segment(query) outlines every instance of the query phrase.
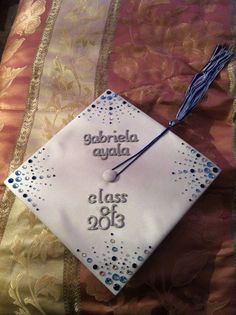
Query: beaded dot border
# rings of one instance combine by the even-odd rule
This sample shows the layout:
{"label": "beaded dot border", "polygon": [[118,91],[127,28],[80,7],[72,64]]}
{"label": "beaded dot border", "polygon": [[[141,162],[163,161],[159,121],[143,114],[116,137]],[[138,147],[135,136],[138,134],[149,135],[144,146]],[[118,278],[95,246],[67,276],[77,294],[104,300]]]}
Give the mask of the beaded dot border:
{"label": "beaded dot border", "polygon": [[190,146],[183,142],[181,144],[182,148],[178,152],[181,156],[183,161],[179,162],[175,160],[174,163],[174,167],[171,173],[173,178],[174,182],[181,182],[180,186],[184,188],[181,192],[182,195],[186,195],[190,203],[198,198],[198,197],[203,191],[216,177],[219,174],[220,170],[216,165]]}
{"label": "beaded dot border", "polygon": [[44,160],[45,161],[50,158],[50,155],[47,153],[45,148],[43,148],[38,151],[31,157],[7,179],[13,190],[18,192],[23,198],[25,202],[32,206],[36,211],[40,211],[39,203],[45,201],[43,197],[40,194],[40,192],[44,186],[49,186],[50,188],[53,184],[53,180],[56,176],[53,167],[49,168],[45,168]]}
{"label": "beaded dot border", "polygon": [[80,255],[81,259],[86,265],[90,265],[91,267],[105,285],[111,286],[117,292],[121,290],[123,286],[127,283],[128,279],[131,277],[147,258],[151,253],[152,249],[151,245],[144,249],[138,246],[131,252],[127,252],[125,242],[123,241],[116,240],[114,233],[110,233],[110,239],[104,241],[104,250],[102,253],[98,253],[95,246],[91,246],[90,253],[88,253],[77,248],[76,251]]}
{"label": "beaded dot border", "polygon": [[136,115],[140,113],[140,111],[126,100],[117,94],[107,89],[98,99],[94,101],[92,105],[88,106],[88,108],[77,117],[80,118],[84,115],[88,121],[100,119],[103,124],[108,124],[112,125],[115,122],[120,124],[121,116],[130,116],[130,118],[136,118]]}

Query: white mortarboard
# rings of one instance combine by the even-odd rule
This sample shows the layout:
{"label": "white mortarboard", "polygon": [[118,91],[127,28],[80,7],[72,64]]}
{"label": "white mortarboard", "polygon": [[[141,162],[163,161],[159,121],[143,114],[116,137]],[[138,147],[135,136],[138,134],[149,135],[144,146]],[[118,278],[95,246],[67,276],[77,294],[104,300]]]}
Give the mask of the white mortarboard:
{"label": "white mortarboard", "polygon": [[151,254],[169,232],[218,175],[221,171],[214,163],[176,135],[169,131],[154,145],[121,174],[114,182],[104,181],[104,171],[111,169],[140,150],[165,128],[113,91],[107,90],[80,114],[18,168],[4,182],[71,251],[112,293],[117,294]]}

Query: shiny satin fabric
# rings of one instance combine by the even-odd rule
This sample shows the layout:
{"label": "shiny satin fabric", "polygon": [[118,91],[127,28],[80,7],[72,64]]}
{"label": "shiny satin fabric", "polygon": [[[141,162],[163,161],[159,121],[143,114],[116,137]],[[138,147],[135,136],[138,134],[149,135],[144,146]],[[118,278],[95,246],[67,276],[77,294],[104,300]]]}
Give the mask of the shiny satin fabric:
{"label": "shiny satin fabric", "polygon": [[64,1],[22,0],[2,60],[0,70],[0,172],[2,201],[0,211],[1,215],[0,232],[0,314],[97,314],[131,315],[152,314],[190,314],[229,315],[234,314],[236,309],[234,293],[235,288],[232,205],[234,187],[233,128],[234,102],[232,95],[235,90],[235,62],[231,63],[217,78],[199,107],[174,132],[207,156],[222,168],[221,175],[180,222],[117,297],[113,296],[92,274],[71,255],[48,229],[18,200],[8,190],[4,192],[3,179],[31,154],[42,145],[108,87],[121,94],[149,115],[164,125],[175,116],[189,82],[194,74],[206,63],[217,43],[231,43],[234,39],[234,19],[235,7],[230,1],[140,0],[119,1],[115,0]]}

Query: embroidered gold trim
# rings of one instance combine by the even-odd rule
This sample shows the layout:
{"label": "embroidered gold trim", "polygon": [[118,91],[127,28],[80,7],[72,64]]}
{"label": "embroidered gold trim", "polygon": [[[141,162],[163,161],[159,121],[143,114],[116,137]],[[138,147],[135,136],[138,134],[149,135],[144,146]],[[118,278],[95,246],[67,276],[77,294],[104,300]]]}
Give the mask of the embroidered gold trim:
{"label": "embroidered gold trim", "polygon": [[109,56],[111,52],[112,45],[112,41],[114,36],[115,31],[118,17],[118,13],[120,8],[120,0],[112,0],[109,8],[107,21],[106,22],[100,49],[96,72],[95,77],[95,81],[94,98],[96,98],[107,88],[108,74],[108,66]]}
{"label": "embroidered gold trim", "polygon": [[229,84],[230,82],[229,89],[230,94],[234,96],[233,104],[232,109],[232,113],[231,118],[233,123],[235,119],[236,109],[236,99],[235,95],[236,85],[236,79],[235,75],[236,69],[236,64],[235,62],[231,62],[228,66],[227,68],[229,79]]}
{"label": "embroidered gold trim", "polygon": [[[42,74],[44,62],[46,56],[49,43],[51,38],[53,27],[57,17],[62,0],[53,0],[51,8],[45,24],[45,28],[41,40],[33,65],[32,73],[32,77],[29,88],[29,92],[27,102],[26,113],[25,113],[21,129],[19,134],[14,151],[13,156],[9,169],[9,174],[16,169],[23,161],[28,141],[31,131],[33,125],[34,117],[37,108],[41,74]],[[3,196],[2,201],[0,205],[0,213],[1,217],[0,224],[0,244],[2,240],[9,215],[15,199],[15,195],[7,189],[6,189]]]}
{"label": "embroidered gold trim", "polygon": [[65,315],[70,315],[79,314],[80,310],[80,303],[81,299],[80,294],[80,276],[79,271],[80,263],[78,259],[74,256],[72,254],[67,248],[65,248],[64,259],[64,268],[63,289],[64,303],[65,311]]}
{"label": "embroidered gold trim", "polygon": [[[112,40],[114,35],[115,30],[120,6],[120,0],[112,0],[110,4],[107,16],[107,20],[105,26],[103,36],[101,43],[95,77],[94,97],[98,97],[107,86],[107,68],[109,55],[111,51],[112,44]],[[79,269],[80,263],[71,253],[71,252],[66,249],[64,259],[64,277],[63,286],[65,309],[65,314],[68,315],[79,314],[80,310],[81,300],[79,283],[80,281]]]}

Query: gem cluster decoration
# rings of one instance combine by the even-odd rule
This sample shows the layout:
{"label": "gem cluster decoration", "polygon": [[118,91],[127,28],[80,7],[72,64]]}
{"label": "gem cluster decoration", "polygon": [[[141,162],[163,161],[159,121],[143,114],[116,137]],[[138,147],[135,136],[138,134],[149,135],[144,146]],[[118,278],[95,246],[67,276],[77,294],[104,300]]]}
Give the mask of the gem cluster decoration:
{"label": "gem cluster decoration", "polygon": [[53,179],[57,176],[55,175],[53,167],[49,168],[45,168],[45,161],[51,157],[49,155],[44,147],[39,150],[15,171],[8,179],[8,184],[10,184],[13,190],[18,192],[22,196],[24,201],[30,206],[30,205],[37,211],[41,210],[39,204],[45,200],[40,193],[44,187],[52,187],[53,183]]}
{"label": "gem cluster decoration", "polygon": [[201,154],[195,149],[183,142],[181,144],[182,148],[178,152],[181,157],[181,162],[174,160],[174,167],[171,173],[175,182],[180,182],[181,187],[183,187],[181,194],[187,196],[189,202],[196,200],[203,191],[208,187],[218,174],[220,170],[216,165]]}
{"label": "gem cluster decoration", "polygon": [[107,90],[97,99],[84,111],[77,117],[80,118],[84,116],[90,121],[96,120],[101,120],[102,124],[109,125],[120,123],[122,116],[129,116],[130,118],[134,118],[141,112],[137,108],[116,93],[112,92],[111,90]]}
{"label": "gem cluster decoration", "polygon": [[130,249],[127,252],[125,241],[117,240],[114,233],[110,233],[110,238],[105,240],[104,241],[104,251],[98,253],[95,246],[92,246],[89,253],[76,248],[77,253],[80,255],[81,259],[86,264],[90,266],[97,275],[97,276],[104,284],[109,286],[115,291],[120,291],[122,287],[126,284],[129,279],[137,270],[147,258],[150,254],[152,250],[151,244],[147,249],[142,249],[141,246],[137,246],[132,252]]}

